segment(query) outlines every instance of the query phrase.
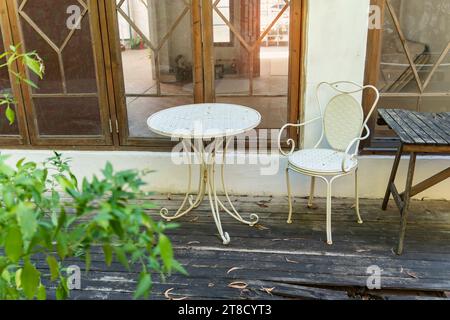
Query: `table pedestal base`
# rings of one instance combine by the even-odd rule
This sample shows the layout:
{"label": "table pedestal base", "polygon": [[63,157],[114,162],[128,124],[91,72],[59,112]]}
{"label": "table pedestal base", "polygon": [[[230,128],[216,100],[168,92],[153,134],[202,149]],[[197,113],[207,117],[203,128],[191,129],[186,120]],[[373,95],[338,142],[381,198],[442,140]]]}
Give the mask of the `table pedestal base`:
{"label": "table pedestal base", "polygon": [[[196,143],[193,147],[196,159],[200,161],[200,176],[198,188],[196,196],[191,195],[192,179],[192,162],[189,160],[189,173],[188,190],[180,207],[174,215],[170,215],[168,208],[163,208],[160,213],[163,218],[169,222],[181,218],[200,206],[206,196],[208,197],[213,217],[219,234],[225,245],[230,244],[230,237],[228,233],[224,232],[221,221],[220,212],[222,210],[241,223],[251,226],[257,225],[259,218],[256,214],[250,214],[250,221],[243,218],[236,209],[231,200],[227,190],[225,179],[225,164],[227,148],[231,140],[227,141],[223,153],[223,159],[220,172],[220,183],[222,184],[224,196],[226,200],[225,203],[220,199],[217,193],[216,181],[217,153],[217,149],[219,145],[223,145],[223,141],[217,140],[213,142],[213,149],[207,152],[203,142]],[[190,157],[190,152],[185,141],[183,143],[185,152],[188,157]]]}

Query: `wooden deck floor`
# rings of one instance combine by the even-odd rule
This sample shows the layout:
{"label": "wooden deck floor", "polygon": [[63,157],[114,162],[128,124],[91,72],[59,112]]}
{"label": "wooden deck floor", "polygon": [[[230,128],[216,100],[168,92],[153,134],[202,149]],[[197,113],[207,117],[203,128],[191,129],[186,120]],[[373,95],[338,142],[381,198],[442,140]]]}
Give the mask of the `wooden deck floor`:
{"label": "wooden deck floor", "polygon": [[[233,199],[238,210],[245,214],[258,213],[262,221],[256,228],[249,228],[223,215],[224,229],[231,235],[231,243],[228,247],[221,244],[206,202],[196,211],[180,221],[182,226],[170,234],[176,249],[176,258],[188,269],[189,277],[174,275],[164,283],[155,283],[152,299],[167,299],[164,293],[171,289],[169,297],[193,299],[369,299],[445,299],[450,289],[450,203],[443,201],[416,201],[412,203],[410,224],[407,231],[404,256],[394,255],[399,229],[399,214],[392,203],[386,213],[380,210],[381,200],[362,200],[361,211],[365,223],[361,225],[356,224],[351,200],[340,199],[334,201],[333,226],[334,246],[325,245],[325,205],[323,200],[318,199],[316,209],[307,209],[305,199],[297,199],[295,206],[295,219],[292,225],[286,225],[287,204],[284,198],[256,197],[239,197]],[[93,271],[82,278],[82,290],[72,292],[72,299],[131,299],[137,275],[125,272],[121,267],[115,264],[109,269],[99,262],[93,255]],[[383,290],[371,291],[365,289],[368,277],[367,268],[375,265],[382,269],[381,285]],[[155,196],[155,200],[159,205],[174,209],[179,205],[180,197]],[[234,282],[242,283],[246,289],[233,288],[228,285]]]}

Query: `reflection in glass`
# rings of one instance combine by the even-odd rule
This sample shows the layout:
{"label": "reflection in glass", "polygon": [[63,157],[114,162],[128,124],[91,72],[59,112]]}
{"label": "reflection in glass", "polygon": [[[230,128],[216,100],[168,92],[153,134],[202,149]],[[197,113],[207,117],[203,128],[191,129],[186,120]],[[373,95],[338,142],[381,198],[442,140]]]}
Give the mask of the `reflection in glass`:
{"label": "reflection in glass", "polygon": [[287,102],[289,71],[289,42],[290,8],[288,2],[281,0],[252,0],[230,1],[228,6],[221,0],[214,8],[214,25],[221,25],[227,32],[217,28],[214,29],[214,39],[217,44],[226,32],[231,34],[234,39],[229,46],[215,45],[215,86],[216,100],[222,102],[227,101],[256,108],[267,121],[263,122],[261,128],[279,128],[285,124],[288,119],[288,107]]}
{"label": "reflection in glass", "polygon": [[127,97],[127,107],[129,131],[130,137],[151,138],[163,139],[162,136],[152,133],[147,126],[147,119],[153,114],[159,111],[169,108],[194,103],[194,98],[185,96],[187,97],[167,97],[163,98],[157,97]]}
{"label": "reflection in glass", "polygon": [[[103,132],[97,78],[97,67],[95,59],[89,8],[85,1],[69,0],[48,1],[28,0],[22,1],[18,11],[23,38],[23,46],[26,51],[36,51],[45,63],[45,76],[41,80],[30,72],[31,80],[36,83],[38,88],[32,88],[33,109],[36,117],[37,133],[41,136],[102,136]],[[67,23],[68,16],[67,8],[73,5],[77,5],[81,11],[79,28],[69,29]]]}
{"label": "reflection in glass", "polygon": [[[385,13],[382,40],[382,51],[378,87],[384,96],[381,100],[379,106],[385,108],[396,108],[427,112],[450,112],[450,106],[450,48],[450,0],[389,0]],[[382,136],[393,134],[384,127],[377,127],[377,135]],[[406,52],[398,33],[402,32],[406,40]],[[418,75],[418,80],[406,53],[408,51]],[[394,20],[398,20],[399,28],[395,25]]]}
{"label": "reflection in glass", "polygon": [[180,0],[160,0],[156,1],[144,0],[116,0],[117,6],[123,73],[129,125],[129,134],[133,137],[155,137],[149,131],[145,121],[150,115],[165,108],[193,102],[193,62],[191,14],[190,7],[186,1]]}

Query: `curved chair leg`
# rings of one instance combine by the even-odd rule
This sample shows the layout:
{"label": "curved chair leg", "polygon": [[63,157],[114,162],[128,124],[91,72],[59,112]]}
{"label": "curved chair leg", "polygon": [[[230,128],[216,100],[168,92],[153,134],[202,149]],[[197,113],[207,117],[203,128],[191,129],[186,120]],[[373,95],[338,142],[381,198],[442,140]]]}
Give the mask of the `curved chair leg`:
{"label": "curved chair leg", "polygon": [[332,186],[333,180],[329,181],[327,179],[327,203],[326,207],[327,212],[326,221],[327,238],[327,242],[328,246],[333,244],[332,237],[331,221],[332,215]]}
{"label": "curved chair leg", "polygon": [[314,206],[315,189],[315,185],[316,179],[315,177],[311,177],[311,183],[310,194],[308,202],[308,208],[313,208]]}
{"label": "curved chair leg", "polygon": [[360,214],[360,203],[359,198],[358,179],[358,168],[355,172],[355,209],[358,220],[358,224],[363,224],[363,221]]}
{"label": "curved chair leg", "polygon": [[292,225],[293,204],[292,203],[292,193],[290,181],[289,168],[287,168],[286,171],[287,190],[288,194],[289,212],[287,223]]}

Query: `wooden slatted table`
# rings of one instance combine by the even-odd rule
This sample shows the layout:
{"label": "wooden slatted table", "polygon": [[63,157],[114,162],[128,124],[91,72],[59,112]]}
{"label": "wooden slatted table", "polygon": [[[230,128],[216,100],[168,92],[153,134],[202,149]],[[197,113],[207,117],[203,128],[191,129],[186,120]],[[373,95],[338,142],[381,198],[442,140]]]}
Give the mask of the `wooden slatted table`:
{"label": "wooden slatted table", "polygon": [[[383,204],[383,210],[387,209],[388,203],[391,195],[392,195],[401,213],[401,226],[400,237],[397,252],[400,256],[403,252],[410,199],[420,193],[445,180],[450,177],[450,167],[428,179],[414,186],[413,185],[417,154],[450,154],[450,113],[422,113],[405,110],[391,109],[380,109],[379,113],[381,117],[392,130],[397,134],[400,139],[401,143],[396,156],[390,178]],[[395,184],[395,180],[398,170],[402,154],[410,154],[410,160],[405,191],[400,194]]]}

